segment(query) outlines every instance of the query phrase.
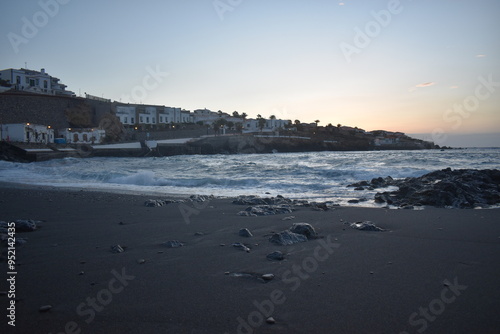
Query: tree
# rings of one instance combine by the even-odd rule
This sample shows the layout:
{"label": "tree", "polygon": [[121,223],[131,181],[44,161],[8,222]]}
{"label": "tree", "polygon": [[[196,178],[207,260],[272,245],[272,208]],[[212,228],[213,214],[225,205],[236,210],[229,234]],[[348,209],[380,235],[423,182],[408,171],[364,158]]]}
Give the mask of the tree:
{"label": "tree", "polygon": [[247,115],[248,116],[244,111],[241,115],[241,116],[242,119],[246,119]]}
{"label": "tree", "polygon": [[257,116],[258,126],[261,132],[262,132],[263,129],[266,123],[266,121],[260,114],[258,115]]}
{"label": "tree", "polygon": [[317,127],[319,125],[317,124],[321,121],[320,120],[316,120],[314,121],[316,124]]}
{"label": "tree", "polygon": [[224,118],[220,118],[212,123],[213,128],[215,133],[220,133],[221,128],[223,128],[227,123],[227,122]]}
{"label": "tree", "polygon": [[340,128],[342,126],[339,122],[339,124],[337,124],[337,128]]}
{"label": "tree", "polygon": [[275,115],[271,115],[269,118],[272,120],[275,120],[276,118],[276,116]]}
{"label": "tree", "polygon": [[235,124],[236,131],[240,132],[241,133],[243,129],[243,124],[239,122]]}
{"label": "tree", "polygon": [[240,117],[239,113],[237,112],[239,111],[235,111],[232,113],[233,117]]}

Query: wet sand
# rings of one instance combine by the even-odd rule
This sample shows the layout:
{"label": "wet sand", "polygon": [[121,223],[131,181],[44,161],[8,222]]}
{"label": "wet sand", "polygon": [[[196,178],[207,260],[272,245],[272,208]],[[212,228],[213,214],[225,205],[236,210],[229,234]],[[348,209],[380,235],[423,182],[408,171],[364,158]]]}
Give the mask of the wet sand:
{"label": "wet sand", "polygon": [[[0,189],[0,220],[31,219],[44,221],[41,228],[33,232],[16,233],[28,242],[16,248],[16,330],[7,325],[8,295],[0,295],[1,316],[0,331],[4,333],[399,333],[498,333],[500,329],[500,214],[498,209],[484,210],[428,209],[417,211],[343,207],[323,212],[301,207],[291,214],[260,217],[242,217],[235,214],[246,207],[232,204],[230,199],[217,199],[202,203],[174,203],[159,207],[146,207],[143,202],[153,197],[21,187],[14,188],[4,185]],[[322,238],[290,246],[278,246],[267,241],[272,233],[287,229],[295,222],[306,222],[314,226]],[[388,231],[372,232],[355,230],[344,223],[369,220]],[[2,243],[1,291],[7,291],[6,243]],[[277,250],[286,254],[284,261],[269,261],[265,255]],[[178,240],[186,244],[179,248],[167,248],[161,244],[171,240]],[[243,242],[251,248],[249,254],[231,246],[234,242]],[[249,238],[237,236],[240,228],[248,228],[254,236]],[[122,253],[111,253],[110,247],[119,244],[126,250]],[[274,280],[264,281],[258,278],[267,272],[275,275]],[[43,305],[52,305],[46,313],[38,311]],[[274,317],[275,324],[266,323],[268,317]],[[251,273],[241,277],[234,273]],[[294,215],[292,221],[282,219]]]}

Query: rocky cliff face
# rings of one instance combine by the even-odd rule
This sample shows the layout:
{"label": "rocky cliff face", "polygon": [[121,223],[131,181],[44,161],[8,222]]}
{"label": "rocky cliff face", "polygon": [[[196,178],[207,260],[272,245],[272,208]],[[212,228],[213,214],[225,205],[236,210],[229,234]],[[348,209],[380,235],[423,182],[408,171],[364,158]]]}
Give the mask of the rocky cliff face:
{"label": "rocky cliff face", "polygon": [[[190,144],[198,148],[202,154],[233,154],[262,153],[283,152],[339,151],[385,149],[382,147],[374,147],[371,141],[367,138],[361,138],[355,137],[346,139],[342,141],[328,141],[316,139],[306,139],[290,137],[263,137],[248,135],[236,135],[232,136],[228,136],[210,137],[202,139]],[[398,146],[397,149],[421,149],[425,148],[417,142],[413,143],[409,142],[402,146]]]}

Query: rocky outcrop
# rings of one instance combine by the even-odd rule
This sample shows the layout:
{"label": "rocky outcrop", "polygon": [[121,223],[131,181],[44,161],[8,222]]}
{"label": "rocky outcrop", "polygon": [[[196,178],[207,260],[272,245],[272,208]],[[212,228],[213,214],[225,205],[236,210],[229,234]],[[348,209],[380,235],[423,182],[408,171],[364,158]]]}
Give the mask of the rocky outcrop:
{"label": "rocky outcrop", "polygon": [[369,221],[365,221],[361,222],[357,222],[349,224],[351,228],[363,231],[373,231],[378,232],[385,231],[385,230],[377,226],[371,222]]}
{"label": "rocky outcrop", "polygon": [[294,233],[303,235],[307,237],[307,239],[312,239],[317,238],[318,235],[314,228],[309,224],[307,223],[294,223],[290,229],[290,231]]}
{"label": "rocky outcrop", "polygon": [[294,233],[287,230],[272,235],[269,240],[272,243],[279,245],[290,245],[301,242],[305,242],[308,240],[307,237],[301,234]]}
{"label": "rocky outcrop", "polygon": [[481,170],[465,169],[453,170],[448,168],[442,170],[429,173],[420,177],[412,178],[408,178],[401,180],[384,180],[383,184],[386,186],[397,186],[399,189],[395,191],[377,193],[374,200],[378,203],[385,203],[399,207],[418,206],[432,206],[437,207],[460,208],[488,207],[500,203],[500,170]]}

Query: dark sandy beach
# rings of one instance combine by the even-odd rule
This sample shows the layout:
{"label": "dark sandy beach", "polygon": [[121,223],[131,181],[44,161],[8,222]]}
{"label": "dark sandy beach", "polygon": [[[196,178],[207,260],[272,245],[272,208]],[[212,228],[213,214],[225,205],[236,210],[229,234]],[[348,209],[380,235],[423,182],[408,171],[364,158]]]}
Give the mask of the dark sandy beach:
{"label": "dark sandy beach", "polygon": [[[2,318],[0,333],[395,333],[500,333],[500,217],[498,209],[466,210],[453,209],[395,210],[342,207],[322,212],[302,207],[291,214],[259,217],[243,217],[235,214],[245,207],[232,204],[230,199],[217,199],[202,203],[173,203],[160,207],[145,207],[144,202],[151,197],[90,192],[21,188],[0,187],[0,220],[32,219],[43,220],[42,227],[32,232],[18,232],[16,236],[28,240],[24,245],[16,247],[16,294],[15,328],[7,325],[9,297],[4,292],[0,296]],[[297,222],[306,222],[315,227],[321,238],[289,246],[277,246],[268,241],[270,234],[287,229]],[[374,232],[355,230],[345,223],[370,220],[386,232]],[[7,291],[6,243],[2,242],[1,291]],[[269,261],[265,255],[277,250],[285,252],[285,261]],[[179,248],[167,248],[162,243],[176,239],[186,244]],[[254,236],[246,239],[237,235],[240,228],[248,228]],[[243,242],[251,248],[249,253],[231,246],[236,242]],[[126,250],[122,253],[111,253],[111,246],[119,244]],[[260,274],[275,274],[271,281],[260,280]],[[44,313],[39,310],[44,304],[53,306]],[[275,324],[266,323],[268,317],[274,318]],[[241,277],[237,273],[251,273]],[[293,215],[294,219],[282,220]]]}

